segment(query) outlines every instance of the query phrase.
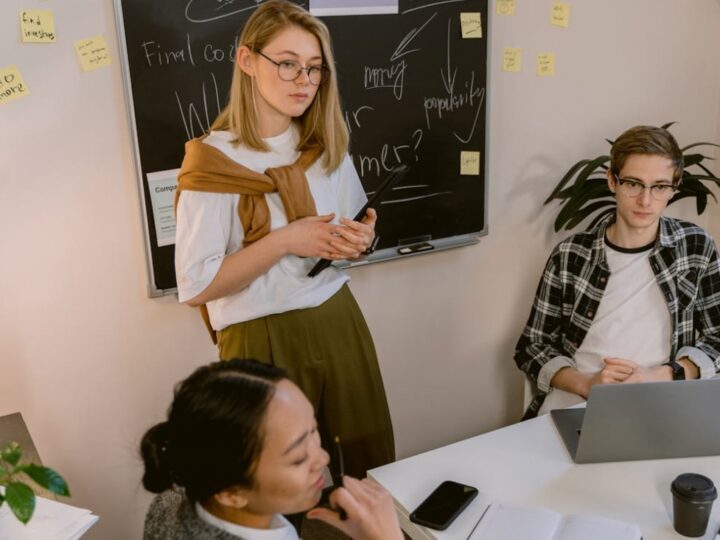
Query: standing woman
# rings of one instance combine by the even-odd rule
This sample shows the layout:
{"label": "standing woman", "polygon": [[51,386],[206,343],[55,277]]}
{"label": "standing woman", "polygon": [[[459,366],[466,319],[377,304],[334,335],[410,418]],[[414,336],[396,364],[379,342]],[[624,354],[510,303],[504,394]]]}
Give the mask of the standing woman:
{"label": "standing woman", "polygon": [[176,269],[180,301],[202,309],[222,359],[251,356],[284,369],[309,398],[316,411],[324,442],[339,436],[346,451],[345,464],[349,475],[364,477],[366,470],[394,460],[394,442],[390,417],[372,338],[359,308],[348,287],[348,275],[331,266],[312,279],[306,276],[319,257],[335,260],[360,258],[373,244],[376,213],[370,209],[361,222],[349,220],[367,199],[348,153],[348,134],[340,110],[335,69],[328,30],[323,23],[298,6],[282,0],[263,2],[246,23],[238,42],[229,102],[204,138],[189,141],[180,173],[176,202],[177,216]]}

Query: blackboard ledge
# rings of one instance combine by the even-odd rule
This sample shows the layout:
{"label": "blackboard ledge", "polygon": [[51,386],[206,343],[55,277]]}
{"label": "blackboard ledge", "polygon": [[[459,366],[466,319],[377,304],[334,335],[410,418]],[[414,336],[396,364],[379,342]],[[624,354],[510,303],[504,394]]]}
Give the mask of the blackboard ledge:
{"label": "blackboard ledge", "polygon": [[487,234],[486,230],[483,232],[456,236],[434,240],[430,240],[426,243],[431,245],[432,249],[422,249],[403,254],[399,253],[399,247],[386,248],[378,250],[374,253],[361,261],[353,263],[344,261],[345,262],[333,263],[339,268],[353,268],[369,264],[407,258],[450,249],[467,246],[474,245],[480,242],[481,237]]}

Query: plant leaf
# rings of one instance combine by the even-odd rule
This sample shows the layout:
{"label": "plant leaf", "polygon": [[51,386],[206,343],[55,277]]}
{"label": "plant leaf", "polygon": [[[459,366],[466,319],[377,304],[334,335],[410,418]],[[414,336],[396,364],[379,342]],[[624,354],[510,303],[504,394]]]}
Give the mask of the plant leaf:
{"label": "plant leaf", "polygon": [[578,175],[573,185],[577,188],[581,185],[600,167],[605,163],[611,159],[608,155],[602,155],[595,158],[588,163]]}
{"label": "plant leaf", "polygon": [[684,178],[678,189],[678,193],[688,192],[692,194],[711,194],[711,192],[697,177],[689,176]]}
{"label": "plant leaf", "polygon": [[8,463],[13,466],[16,466],[22,454],[22,450],[19,444],[15,442],[8,442],[0,451],[0,458]]}
{"label": "plant leaf", "polygon": [[688,154],[683,156],[683,163],[684,167],[689,167],[700,163],[707,157],[701,154]]}
{"label": "plant leaf", "polygon": [[705,195],[698,195],[696,199],[696,208],[699,215],[703,213],[707,205],[707,196]]}
{"label": "plant leaf", "polygon": [[719,147],[720,149],[720,145],[710,142],[698,142],[689,145],[683,148],[681,148],[681,150],[683,154],[688,150],[695,147],[709,145],[707,146],[712,146]]}
{"label": "plant leaf", "polygon": [[720,178],[713,175],[699,175],[689,174],[683,176],[683,180],[679,188],[682,189],[682,185],[687,181],[697,180],[700,181],[700,180],[711,181],[720,186]]}
{"label": "plant leaf", "polygon": [[35,496],[30,487],[23,483],[19,482],[12,482],[7,485],[5,493],[5,498],[8,505],[19,521],[25,524],[31,519],[35,506]]}
{"label": "plant leaf", "polygon": [[542,203],[545,205],[555,198],[569,180],[583,167],[591,161],[588,159],[583,159],[571,167],[566,173],[561,180],[554,189],[548,198]]}
{"label": "plant leaf", "polygon": [[589,201],[593,199],[608,197],[609,199],[613,196],[609,189],[606,181],[602,180],[590,180],[578,186],[578,187],[570,198],[566,202],[557,217],[555,224],[556,231],[559,231],[573,216],[573,215]]}
{"label": "plant leaf", "polygon": [[50,468],[33,464],[22,466],[22,471],[35,481],[37,484],[55,494],[65,496],[70,496],[69,488],[66,482],[57,472]]}
{"label": "plant leaf", "polygon": [[710,176],[716,177],[715,176],[707,167],[706,168],[703,164],[699,163],[698,162],[697,166]]}

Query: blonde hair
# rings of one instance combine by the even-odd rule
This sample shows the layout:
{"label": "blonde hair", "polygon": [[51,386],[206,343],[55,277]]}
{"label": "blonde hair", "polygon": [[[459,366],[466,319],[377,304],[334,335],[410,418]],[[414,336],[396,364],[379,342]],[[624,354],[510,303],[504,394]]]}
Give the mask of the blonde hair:
{"label": "blonde hair", "polygon": [[[295,26],[307,31],[316,37],[320,44],[324,63],[329,70],[329,77],[319,87],[316,95],[308,109],[298,118],[292,120],[299,126],[300,136],[297,149],[301,151],[319,145],[324,151],[322,163],[327,172],[331,172],[338,168],[347,152],[349,137],[340,108],[336,72],[329,31],[323,23],[301,7],[284,0],[270,0],[260,5],[246,23],[236,45],[238,49],[243,45],[253,51],[259,51],[281,31],[290,26]],[[214,121],[210,129],[229,131],[235,136],[234,143],[243,144],[258,151],[270,151],[258,132],[258,121],[254,101],[254,79],[243,71],[235,61],[228,104]]]}

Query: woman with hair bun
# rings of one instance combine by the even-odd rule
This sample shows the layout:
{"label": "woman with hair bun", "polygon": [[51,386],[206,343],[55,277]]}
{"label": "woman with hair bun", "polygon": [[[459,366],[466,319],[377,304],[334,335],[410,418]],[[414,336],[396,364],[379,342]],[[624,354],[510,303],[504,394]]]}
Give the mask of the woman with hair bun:
{"label": "woman with hair bun", "polygon": [[313,278],[306,276],[320,257],[333,260],[356,259],[369,250],[374,240],[375,211],[370,209],[360,222],[350,219],[368,200],[348,152],[348,134],[340,108],[334,61],[327,27],[297,4],[281,0],[262,1],[247,21],[238,40],[229,100],[206,136],[187,142],[176,195],[177,224],[175,258],[179,301],[200,307],[222,359],[249,357],[284,368],[313,404],[325,439],[339,435],[346,447],[345,466],[351,475],[364,477],[367,470],[395,460],[392,426],[373,341],[361,311],[347,285],[348,275],[332,265]]}
{"label": "woman with hair bun", "polygon": [[[299,540],[295,528],[281,515],[307,511],[318,504],[324,484],[324,471],[329,455],[322,449],[312,406],[297,386],[278,368],[250,360],[219,361],[200,368],[177,386],[167,420],[152,427],[142,438],[141,452],[145,467],[143,486],[158,495],[153,501],[146,517],[144,540]],[[330,504],[345,511],[348,517],[342,521],[338,512],[316,507],[307,514],[309,518],[322,520],[357,540],[403,540],[391,498],[383,488],[371,481],[344,477],[342,486],[331,493]]]}

